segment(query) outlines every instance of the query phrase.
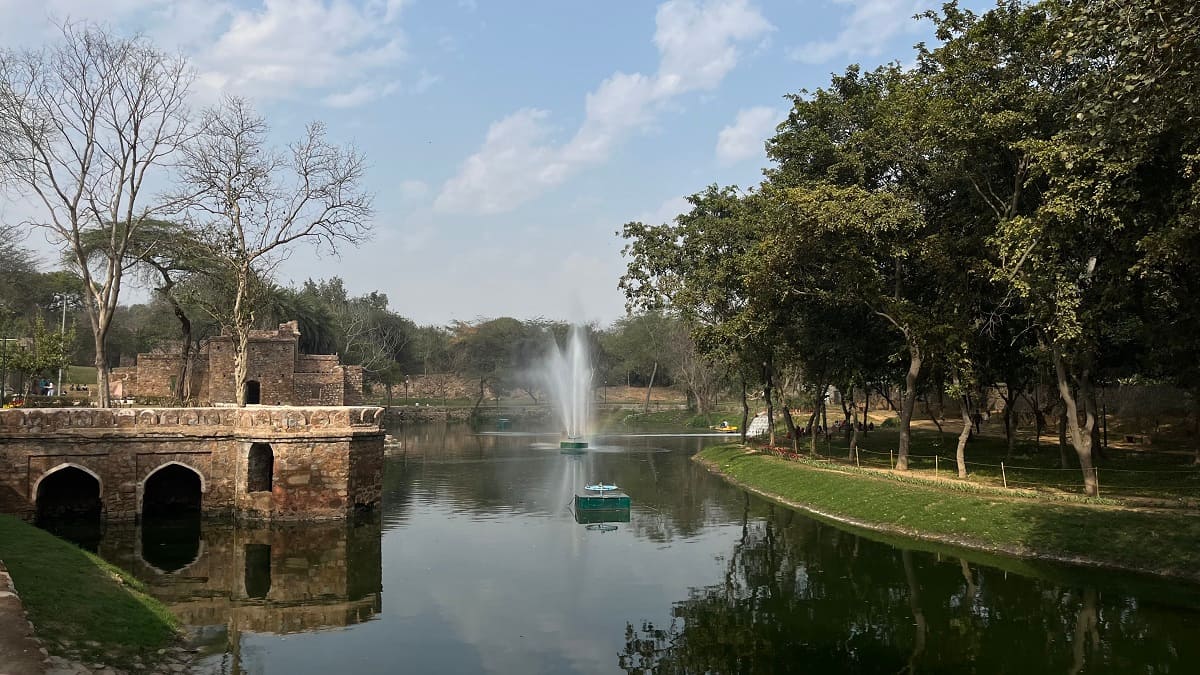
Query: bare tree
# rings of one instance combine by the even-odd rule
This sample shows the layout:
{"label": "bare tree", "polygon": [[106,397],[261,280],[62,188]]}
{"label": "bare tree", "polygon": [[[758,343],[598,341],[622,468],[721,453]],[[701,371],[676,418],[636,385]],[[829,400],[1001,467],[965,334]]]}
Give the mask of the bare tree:
{"label": "bare tree", "polygon": [[245,405],[247,370],[246,352],[255,319],[256,291],[278,263],[288,255],[293,244],[304,242],[335,253],[340,242],[355,243],[370,232],[371,198],[360,185],[365,169],[364,157],[354,148],[334,145],[326,140],[324,124],[314,122],[308,125],[302,138],[282,151],[267,146],[268,125],[243,98],[227,97],[217,106],[204,111],[197,135],[184,148],[178,200],[184,218],[199,239],[207,244],[215,264],[223,268],[233,285],[231,302],[217,319],[234,334],[234,384],[238,405]]}
{"label": "bare tree", "polygon": [[[140,226],[164,206],[145,203],[146,178],[185,140],[188,127],[187,92],[193,76],[184,59],[161,51],[141,36],[123,38],[91,24],[66,24],[61,27],[62,41],[52,48],[38,51],[0,51],[0,168],[6,180],[45,209],[31,224],[45,228],[64,248],[82,278],[86,310],[94,337],[100,406],[109,406],[109,378],[105,346],[130,258],[129,250]],[[102,231],[100,248],[92,252],[83,245],[86,234]]]}
{"label": "bare tree", "polygon": [[359,300],[347,303],[335,311],[343,335],[345,351],[368,373],[374,374],[382,372],[396,363],[396,355],[406,347],[411,338],[411,332],[385,313]]}

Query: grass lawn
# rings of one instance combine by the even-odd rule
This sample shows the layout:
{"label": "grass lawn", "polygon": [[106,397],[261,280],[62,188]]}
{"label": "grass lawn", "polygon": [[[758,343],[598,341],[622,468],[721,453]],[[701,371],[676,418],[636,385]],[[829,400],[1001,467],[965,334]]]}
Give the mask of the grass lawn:
{"label": "grass lawn", "polygon": [[697,454],[697,459],[737,482],[789,504],[808,508],[835,519],[846,519],[859,526],[1007,554],[1086,563],[1200,581],[1200,514],[1185,511],[1141,510],[979,494],[870,475],[832,465],[824,467],[753,452],[735,444],[712,447]]}
{"label": "grass lawn", "polygon": [[97,383],[96,367],[92,366],[69,365],[64,372],[64,379],[66,384],[86,384],[93,385]]}
{"label": "grass lawn", "polygon": [[37,633],[51,652],[121,667],[136,657],[153,660],[156,651],[169,645],[177,636],[177,622],[164,605],[147,595],[142,584],[126,573],[81,548],[10,516],[0,515],[0,559],[4,560]]}
{"label": "grass lawn", "polygon": [[[1001,436],[985,434],[975,436],[968,442],[965,452],[969,484],[1016,488],[1039,491],[1049,495],[1083,495],[1082,477],[1073,448],[1067,447],[1067,468],[1061,468],[1057,443],[1044,440],[1039,447],[1032,439],[1019,439],[1012,455],[1008,456],[1006,440]],[[1102,497],[1140,503],[1149,500],[1171,505],[1195,507],[1200,501],[1200,466],[1194,465],[1192,454],[1184,452],[1160,452],[1113,446],[1097,462]],[[954,457],[958,431],[949,429],[940,434],[934,430],[913,428],[909,472],[916,476],[948,478],[955,475]],[[892,460],[888,452],[897,449],[899,433],[894,427],[882,427],[860,437],[858,463],[865,467],[890,469]],[[848,462],[848,440],[840,433],[833,433],[828,442],[818,437],[817,452],[822,457]],[[810,438],[800,440],[801,455],[810,454]],[[778,435],[776,444],[790,448],[790,442]]]}

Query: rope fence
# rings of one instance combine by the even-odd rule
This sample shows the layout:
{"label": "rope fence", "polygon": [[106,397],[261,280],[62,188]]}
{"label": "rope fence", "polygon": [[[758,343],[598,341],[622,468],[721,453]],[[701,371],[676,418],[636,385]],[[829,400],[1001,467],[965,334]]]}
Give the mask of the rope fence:
{"label": "rope fence", "polygon": [[[1103,493],[1116,493],[1126,496],[1168,497],[1177,492],[1190,496],[1200,489],[1200,466],[1190,469],[1131,469],[1096,467],[1091,468],[1093,480]],[[1006,462],[995,463],[966,460],[964,464],[970,474],[999,481],[1004,488],[1026,490],[1058,490],[1076,492],[1084,490],[1083,480],[1064,481],[1066,474],[1083,475],[1080,467],[1055,467],[1011,465]],[[899,457],[896,451],[882,452],[859,448],[852,454],[813,457],[803,453],[797,454],[784,447],[770,447],[768,451],[786,459],[820,460],[863,467],[895,469]],[[911,454],[907,456],[909,469],[921,471],[932,469],[936,477],[944,470],[948,476],[957,476],[958,463],[955,457],[939,454]]]}

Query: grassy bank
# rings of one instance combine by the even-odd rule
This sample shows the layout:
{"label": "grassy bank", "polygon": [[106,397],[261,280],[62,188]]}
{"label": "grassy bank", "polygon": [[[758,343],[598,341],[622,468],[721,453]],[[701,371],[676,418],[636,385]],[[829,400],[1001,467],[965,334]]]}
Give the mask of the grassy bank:
{"label": "grassy bank", "polygon": [[822,467],[749,451],[738,445],[724,445],[703,450],[696,458],[713,470],[742,485],[781,502],[860,527],[1017,556],[1073,562],[1200,581],[1200,516],[1188,512],[1135,510],[1099,505],[1063,503],[964,492],[948,484],[945,489],[832,467]]}
{"label": "grassy bank", "polygon": [[[1032,439],[1019,439],[1010,455],[1003,435],[986,434],[973,437],[968,443],[965,452],[969,477],[964,484],[1037,490],[1048,495],[1083,495],[1083,483],[1074,450],[1067,448],[1065,468],[1060,464],[1062,455],[1054,442],[1035,443]],[[1102,497],[1141,503],[1159,502],[1163,505],[1196,506],[1200,495],[1200,466],[1194,465],[1191,453],[1149,451],[1142,448],[1112,446],[1099,463],[1100,493]],[[954,457],[959,426],[948,426],[944,434],[931,429],[913,429],[910,474],[928,478],[953,476],[955,471]],[[881,427],[860,437],[860,452],[857,462],[848,461],[848,438],[840,433],[831,434],[828,440],[818,438],[816,449],[821,457],[878,469],[891,468],[892,456],[888,453],[898,448],[899,432],[895,428]],[[800,440],[800,452],[807,456],[810,452],[810,437]],[[791,444],[780,435],[777,444],[789,449]]]}
{"label": "grassy bank", "polygon": [[178,634],[176,621],[165,606],[145,593],[143,586],[128,574],[83,549],[10,516],[0,515],[0,557],[5,563],[38,635],[52,653],[118,666],[126,665],[136,658],[144,659],[170,644]]}

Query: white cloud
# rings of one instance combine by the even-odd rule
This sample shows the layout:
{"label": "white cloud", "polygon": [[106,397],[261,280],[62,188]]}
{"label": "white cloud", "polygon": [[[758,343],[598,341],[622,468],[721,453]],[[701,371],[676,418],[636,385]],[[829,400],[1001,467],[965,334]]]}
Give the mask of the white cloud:
{"label": "white cloud", "polygon": [[804,63],[819,64],[835,60],[879,55],[888,44],[889,39],[898,33],[915,29],[916,23],[911,17],[929,3],[918,0],[834,0],[837,4],[850,5],[853,9],[843,24],[842,30],[831,39],[811,42],[787,50],[788,57]]}
{"label": "white cloud", "polygon": [[768,107],[755,107],[738,111],[734,123],[725,127],[718,133],[716,148],[716,159],[725,166],[759,156],[763,153],[765,140],[774,133],[776,126],[785,118],[785,113],[779,109]]}
{"label": "white cloud", "polygon": [[387,94],[395,86],[389,81],[380,81],[379,75],[405,58],[404,37],[396,24],[402,8],[402,2],[373,0],[360,5],[334,0],[265,0],[257,8],[231,10],[227,29],[219,35],[212,46],[197,56],[201,84],[217,90],[250,94],[258,98],[292,98],[304,91],[340,87],[341,91],[325,97],[326,104],[342,107],[361,104]]}
{"label": "white cloud", "polygon": [[468,213],[497,213],[509,210],[559,184],[586,167],[605,162],[612,150],[634,131],[649,125],[668,102],[686,93],[714,89],[737,64],[740,45],[773,30],[764,17],[745,0],[712,0],[702,3],[691,0],[671,0],[658,7],[654,40],[660,55],[658,70],[654,75],[616,72],[585,96],[585,120],[566,143],[553,143],[547,111],[524,109],[491,124],[482,148],[463,162],[457,175],[446,181],[434,204],[438,211]]}
{"label": "white cloud", "polygon": [[676,196],[666,200],[655,209],[637,215],[634,220],[650,225],[657,225],[669,223],[673,223],[675,218],[681,214],[690,211],[691,205],[684,196]]}

